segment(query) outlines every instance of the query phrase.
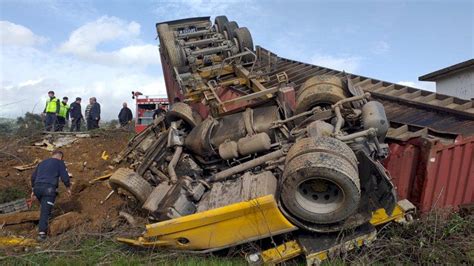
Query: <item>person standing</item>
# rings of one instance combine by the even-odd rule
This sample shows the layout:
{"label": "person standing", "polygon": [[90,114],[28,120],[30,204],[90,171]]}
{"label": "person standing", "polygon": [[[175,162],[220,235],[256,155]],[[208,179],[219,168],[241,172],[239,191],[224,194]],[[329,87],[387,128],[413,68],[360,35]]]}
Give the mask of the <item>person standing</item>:
{"label": "person standing", "polygon": [[123,106],[118,115],[118,118],[121,126],[123,127],[127,126],[132,119],[133,119],[133,115],[131,110],[127,107],[127,103],[125,101],[122,106]]}
{"label": "person standing", "polygon": [[71,132],[75,131],[79,132],[80,131],[81,123],[82,117],[83,119],[81,108],[81,98],[77,96],[75,102],[71,103],[70,107],[69,114],[71,118],[71,126],[70,130]]}
{"label": "person standing", "polygon": [[92,107],[92,98],[89,98],[89,103],[86,107],[85,112],[85,116],[87,128],[87,130],[91,130],[92,128],[92,122],[90,118],[90,111]]}
{"label": "person standing", "polygon": [[156,110],[155,109],[152,117],[153,119],[154,120],[161,115],[166,114],[166,110],[162,104],[158,104],[158,108]]}
{"label": "person standing", "polygon": [[55,150],[50,158],[44,160],[38,164],[31,177],[32,192],[31,197],[35,196],[40,203],[40,216],[38,232],[38,241],[44,241],[47,237],[48,221],[50,217],[52,208],[53,208],[57,194],[59,179],[63,182],[67,190],[68,195],[72,196],[71,185],[68,172],[63,159],[63,151]]}
{"label": "person standing", "polygon": [[49,98],[46,102],[46,103],[45,107],[43,111],[43,115],[45,115],[45,130],[48,131],[53,131],[57,128],[55,128],[57,121],[57,114],[59,113],[60,109],[60,104],[59,99],[56,98],[55,95],[54,91],[49,91],[48,94]]}
{"label": "person standing", "polygon": [[101,112],[100,105],[97,101],[95,97],[91,97],[93,98],[90,98],[90,102],[91,106],[88,119],[89,120],[91,121],[91,129],[95,129],[99,128],[100,114]]}
{"label": "person standing", "polygon": [[68,97],[63,97],[63,99],[60,104],[60,108],[59,113],[57,119],[58,120],[57,131],[63,131],[63,130],[66,125],[67,121],[69,121],[69,110],[70,108],[68,104],[67,105],[68,99]]}

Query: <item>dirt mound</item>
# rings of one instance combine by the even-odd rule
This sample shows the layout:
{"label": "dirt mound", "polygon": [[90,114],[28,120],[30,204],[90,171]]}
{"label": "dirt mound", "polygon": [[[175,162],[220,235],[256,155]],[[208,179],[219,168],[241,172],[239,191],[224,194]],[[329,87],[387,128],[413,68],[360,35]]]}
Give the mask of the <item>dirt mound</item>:
{"label": "dirt mound", "polygon": [[[107,182],[89,183],[95,178],[113,172],[112,159],[124,148],[133,133],[122,131],[103,130],[91,134],[90,137],[82,137],[70,144],[60,148],[65,154],[64,158],[69,172],[72,176],[71,180],[73,185],[73,196],[69,198],[63,185],[59,185],[59,194],[53,210],[51,225],[57,225],[56,234],[67,230],[76,223],[85,224],[90,232],[101,230],[105,222],[118,220],[118,214],[125,202],[119,195],[114,194],[106,201],[102,203],[111,190]],[[13,136],[0,138],[0,195],[7,192],[16,191],[19,197],[28,197],[31,192],[31,175],[34,169],[20,171],[13,168],[14,166],[30,164],[37,159],[42,160],[50,156],[50,152],[33,144],[45,136],[40,136],[33,138],[20,138]],[[4,229],[14,231],[18,233],[34,233],[29,226],[10,226],[6,225]],[[39,208],[37,200],[32,207],[33,211]]]}

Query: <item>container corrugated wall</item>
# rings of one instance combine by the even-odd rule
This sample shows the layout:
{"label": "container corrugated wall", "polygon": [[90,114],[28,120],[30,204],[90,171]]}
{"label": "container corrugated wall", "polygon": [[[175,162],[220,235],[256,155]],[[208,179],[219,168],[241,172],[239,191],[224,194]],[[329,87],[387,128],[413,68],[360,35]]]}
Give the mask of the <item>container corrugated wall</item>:
{"label": "container corrugated wall", "polygon": [[474,203],[474,137],[464,139],[459,136],[453,144],[444,145],[441,141],[424,138],[418,138],[412,139],[406,142],[393,142],[389,144],[391,153],[384,163],[391,176],[400,199],[408,199],[416,205],[422,213],[438,208],[458,207],[461,204]]}
{"label": "container corrugated wall", "polygon": [[445,146],[439,143],[433,146],[430,152],[427,165],[427,172],[423,184],[423,190],[421,194],[420,208],[422,212],[427,211],[433,208],[442,207],[456,207],[461,204],[471,203],[474,202],[474,138],[456,141],[454,145]]}

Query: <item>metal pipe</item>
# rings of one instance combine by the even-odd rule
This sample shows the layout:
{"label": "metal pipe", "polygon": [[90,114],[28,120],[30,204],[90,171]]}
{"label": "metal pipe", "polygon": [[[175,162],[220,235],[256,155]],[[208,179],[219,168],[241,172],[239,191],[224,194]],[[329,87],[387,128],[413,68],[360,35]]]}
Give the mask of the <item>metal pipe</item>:
{"label": "metal pipe", "polygon": [[176,183],[178,179],[175,171],[175,168],[182,153],[183,149],[183,147],[179,146],[177,146],[174,153],[172,158],[168,166],[168,173],[170,176],[171,181],[172,183]]}
{"label": "metal pipe", "polygon": [[373,128],[369,128],[369,129],[357,132],[347,135],[335,135],[335,138],[340,140],[343,141],[348,141],[359,137],[363,137],[372,136],[376,135],[377,129]]}
{"label": "metal pipe", "polygon": [[162,171],[157,168],[157,167],[153,165],[149,167],[150,171],[154,174],[158,176],[161,181],[169,180],[169,177],[165,175]]}
{"label": "metal pipe", "polygon": [[331,106],[334,108],[337,106],[339,106],[345,103],[359,100],[366,99],[370,98],[370,93],[367,92],[362,95],[359,95],[343,99],[337,102],[333,105]]}
{"label": "metal pipe", "polygon": [[205,39],[193,41],[186,42],[185,41],[183,46],[187,47],[192,46],[196,46],[207,45],[212,43],[221,42],[225,41],[225,39],[217,38],[208,38],[210,39]]}
{"label": "metal pipe", "polygon": [[341,113],[340,106],[341,106],[345,103],[364,99],[368,99],[370,97],[370,93],[367,92],[363,94],[343,99],[335,103],[332,107],[334,110],[337,119],[334,131],[335,136],[340,134],[340,130],[344,121],[344,120]]}
{"label": "metal pipe", "polygon": [[195,31],[191,32],[181,33],[178,34],[178,38],[189,38],[202,36],[204,35],[213,33],[210,29],[206,29],[206,30]]}
{"label": "metal pipe", "polygon": [[337,118],[335,127],[334,132],[335,135],[339,135],[340,131],[341,128],[344,121],[340,110],[340,106],[338,105],[334,107],[335,115],[336,113],[336,118]]}
{"label": "metal pipe", "polygon": [[229,168],[218,173],[213,176],[213,177],[209,180],[213,182],[220,181],[228,177],[233,175],[247,170],[257,166],[265,163],[268,161],[277,159],[284,156],[286,152],[283,148],[279,150],[275,151],[265,155],[233,167]]}
{"label": "metal pipe", "polygon": [[229,49],[230,49],[230,47],[226,45],[221,45],[221,46],[205,48],[194,51],[191,52],[191,55],[196,56],[204,55],[208,55],[218,53],[220,53]]}

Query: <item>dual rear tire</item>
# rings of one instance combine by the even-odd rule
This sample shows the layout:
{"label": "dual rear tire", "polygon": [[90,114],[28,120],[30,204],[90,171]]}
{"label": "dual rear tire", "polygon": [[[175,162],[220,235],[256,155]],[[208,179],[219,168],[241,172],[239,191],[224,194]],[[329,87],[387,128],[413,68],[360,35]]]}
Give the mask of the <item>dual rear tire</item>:
{"label": "dual rear tire", "polygon": [[334,138],[325,137],[305,138],[297,141],[289,150],[285,164],[281,194],[281,202],[289,214],[294,218],[313,225],[317,228],[318,224],[326,225],[340,223],[356,212],[358,208],[361,195],[357,164],[357,160],[354,153],[346,144]]}

